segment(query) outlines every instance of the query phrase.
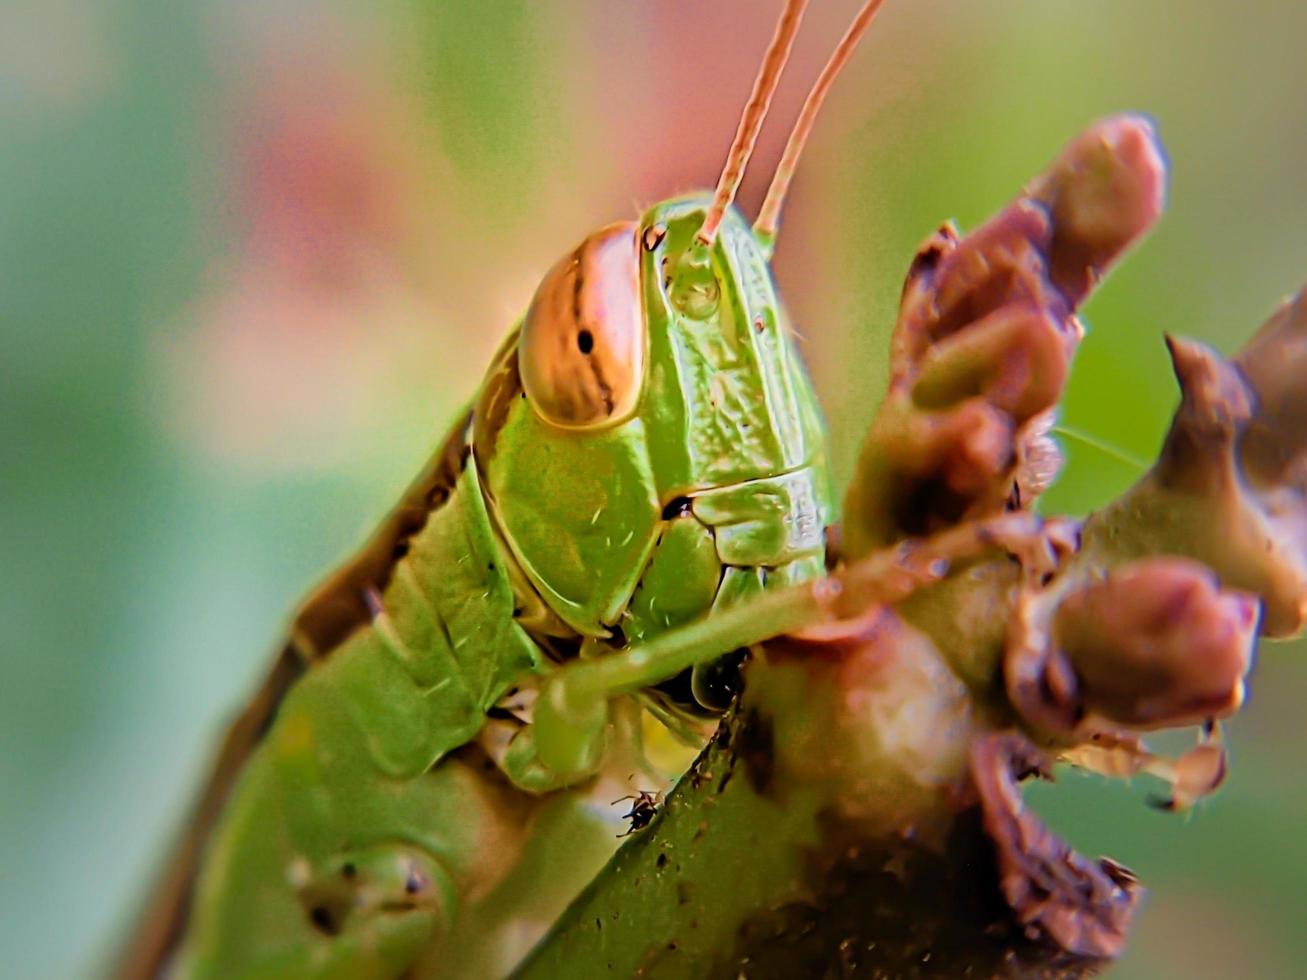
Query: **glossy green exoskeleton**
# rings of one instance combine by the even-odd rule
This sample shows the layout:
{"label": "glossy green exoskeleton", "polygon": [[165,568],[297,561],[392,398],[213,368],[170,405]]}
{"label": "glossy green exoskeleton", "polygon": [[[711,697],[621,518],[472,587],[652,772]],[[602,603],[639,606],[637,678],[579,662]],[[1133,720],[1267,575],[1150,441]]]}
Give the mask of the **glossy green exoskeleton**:
{"label": "glossy green exoskeleton", "polygon": [[[718,615],[771,590],[822,576],[833,509],[820,413],[771,278],[769,259],[777,208],[798,149],[793,139],[757,229],[729,206],[805,5],[789,0],[716,194],[675,199],[593,233],[549,271],[486,376],[468,414],[367,546],[303,605],[271,677],[231,733],[187,839],[131,952],[123,975],[152,976],[168,963],[185,977],[372,977],[408,975],[420,958],[427,973],[440,973],[440,942],[457,943],[464,907],[502,878],[517,801],[581,783],[603,766],[612,698],[632,693],[668,723],[724,708],[731,688],[721,656],[773,633],[785,622]],[[869,3],[831,61],[836,70],[879,4]],[[795,131],[799,144],[834,71],[827,69]]]}

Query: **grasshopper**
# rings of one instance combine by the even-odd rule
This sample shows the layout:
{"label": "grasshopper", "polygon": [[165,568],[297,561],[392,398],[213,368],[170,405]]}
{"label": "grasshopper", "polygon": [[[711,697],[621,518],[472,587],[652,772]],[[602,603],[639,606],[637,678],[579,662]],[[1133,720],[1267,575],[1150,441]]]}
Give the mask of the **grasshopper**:
{"label": "grasshopper", "polygon": [[[786,0],[715,192],[676,198],[591,233],[545,274],[524,316],[502,345],[466,414],[369,542],[302,604],[268,678],[228,734],[209,784],[128,954],[121,975],[382,977],[406,975],[421,955],[457,932],[466,896],[489,887],[486,832],[512,796],[545,795],[585,782],[605,765],[614,700],[630,694],[669,725],[722,712],[731,697],[732,652],[811,619],[816,607],[804,585],[822,580],[835,513],[820,412],[768,265],[785,192],[823,98],[881,4],[865,3],[809,93],[753,227],[731,205],[805,10],[806,0]],[[500,781],[487,790],[486,768]]]}

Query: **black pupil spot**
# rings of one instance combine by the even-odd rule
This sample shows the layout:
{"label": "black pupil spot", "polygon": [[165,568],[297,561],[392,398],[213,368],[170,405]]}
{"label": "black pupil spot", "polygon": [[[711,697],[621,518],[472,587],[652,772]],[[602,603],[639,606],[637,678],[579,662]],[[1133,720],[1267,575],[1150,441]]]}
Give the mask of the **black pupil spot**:
{"label": "black pupil spot", "polygon": [[577,344],[578,348],[582,354],[586,355],[590,354],[593,349],[594,341],[592,333],[587,329],[582,329],[577,336]]}

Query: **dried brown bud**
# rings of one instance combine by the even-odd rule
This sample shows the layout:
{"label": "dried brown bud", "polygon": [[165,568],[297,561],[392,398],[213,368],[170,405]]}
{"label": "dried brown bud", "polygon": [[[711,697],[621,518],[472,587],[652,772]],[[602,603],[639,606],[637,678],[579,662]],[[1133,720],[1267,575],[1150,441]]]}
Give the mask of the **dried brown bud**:
{"label": "dried brown bud", "polygon": [[1107,577],[1071,591],[1061,602],[1053,619],[1052,642],[1067,658],[1075,674],[1082,705],[1089,712],[1129,727],[1147,728],[1179,726],[1233,713],[1243,701],[1243,678],[1251,666],[1258,609],[1256,599],[1246,593],[1219,590],[1213,573],[1198,563],[1183,559],[1156,558],[1138,561],[1115,570]]}
{"label": "dried brown bud", "polygon": [[1125,249],[1156,222],[1165,204],[1166,161],[1151,122],[1139,116],[1125,115],[1105,119],[1073,140],[1047,171],[1027,188],[1026,194],[1048,206],[1056,233],[1048,252],[1052,281],[1072,305],[1078,305]]}
{"label": "dried brown bud", "polygon": [[1256,634],[1258,601],[1246,593],[1221,590],[1212,572],[1196,562],[1179,558],[1150,558],[1120,566],[1101,578],[1065,582],[1049,591],[1025,596],[1016,618],[1006,666],[1009,695],[1017,709],[1035,728],[1070,740],[1106,727],[1154,728],[1181,726],[1231,714],[1243,703],[1244,678],[1251,666]]}
{"label": "dried brown bud", "polygon": [[1084,332],[1073,310],[1121,253],[1156,220],[1164,200],[1165,164],[1150,124],[1132,116],[1103,120],[1074,141],[1026,193],[965,239],[947,224],[923,244],[908,273],[892,344],[890,389],[870,432],[846,499],[844,545],[847,556],[858,557],[902,537],[928,533],[962,520],[1025,505],[1049,483],[1060,459],[1047,436],[1049,412],[1060,396],[1072,356]]}

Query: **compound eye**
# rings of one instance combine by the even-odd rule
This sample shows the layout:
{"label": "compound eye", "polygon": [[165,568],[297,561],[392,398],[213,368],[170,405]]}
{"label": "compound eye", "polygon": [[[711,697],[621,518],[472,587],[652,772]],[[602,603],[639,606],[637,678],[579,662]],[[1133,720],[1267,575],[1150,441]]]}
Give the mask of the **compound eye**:
{"label": "compound eye", "polygon": [[629,222],[607,226],[586,238],[581,245],[546,274],[531,303],[521,331],[519,364],[524,391],[539,415],[552,424],[567,428],[590,429],[616,424],[630,417],[637,407],[643,383],[647,340],[640,290],[640,257],[637,224]]}

